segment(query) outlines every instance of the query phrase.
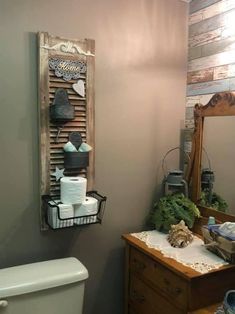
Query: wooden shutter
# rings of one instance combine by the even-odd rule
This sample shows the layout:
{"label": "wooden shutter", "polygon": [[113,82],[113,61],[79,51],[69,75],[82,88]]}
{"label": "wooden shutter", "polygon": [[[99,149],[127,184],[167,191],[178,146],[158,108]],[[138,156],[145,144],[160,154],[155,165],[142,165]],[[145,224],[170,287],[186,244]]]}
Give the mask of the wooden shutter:
{"label": "wooden shutter", "polygon": [[[95,44],[94,40],[89,39],[79,40],[71,40],[52,36],[44,32],[38,33],[39,57],[39,112],[40,120],[39,124],[40,130],[40,191],[41,195],[60,196],[60,183],[51,175],[55,170],[56,166],[61,169],[64,168],[63,146],[68,140],[69,133],[73,131],[77,131],[81,133],[84,142],[86,142],[94,148],[89,154],[89,167],[76,173],[70,172],[69,175],[81,175],[87,177],[88,183],[88,191],[93,189],[94,181],[94,150],[95,146],[94,135],[94,88]],[[57,128],[54,124],[50,122],[49,111],[49,107],[52,103],[57,88],[63,88],[67,91],[70,103],[75,106],[75,119],[65,124],[60,134],[58,143],[55,142],[57,132]],[[58,77],[55,73],[49,66],[49,60],[55,58],[67,61],[81,61],[86,63],[86,73],[81,75],[79,79],[84,80],[85,86],[85,97],[80,97],[71,86],[78,80],[64,80],[63,77]],[[41,214],[41,225],[42,229],[47,229],[45,222],[45,211],[42,207]]]}

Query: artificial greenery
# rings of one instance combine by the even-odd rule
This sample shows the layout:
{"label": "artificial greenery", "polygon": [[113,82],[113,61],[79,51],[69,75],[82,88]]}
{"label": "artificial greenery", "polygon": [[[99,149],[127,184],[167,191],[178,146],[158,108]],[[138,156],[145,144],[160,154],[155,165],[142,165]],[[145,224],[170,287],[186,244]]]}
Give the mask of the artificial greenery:
{"label": "artificial greenery", "polygon": [[150,220],[154,224],[156,229],[163,232],[168,232],[172,224],[178,224],[182,219],[189,228],[192,228],[196,217],[200,217],[200,213],[196,205],[190,200],[181,193],[177,193],[175,194],[168,195],[159,199],[159,201],[154,204],[154,211],[152,212]]}
{"label": "artificial greenery", "polygon": [[228,205],[224,199],[221,196],[214,192],[212,194],[212,198],[210,203],[209,200],[209,189],[204,189],[201,193],[200,205],[207,207],[209,207],[217,210],[222,212],[226,212],[228,209]]}

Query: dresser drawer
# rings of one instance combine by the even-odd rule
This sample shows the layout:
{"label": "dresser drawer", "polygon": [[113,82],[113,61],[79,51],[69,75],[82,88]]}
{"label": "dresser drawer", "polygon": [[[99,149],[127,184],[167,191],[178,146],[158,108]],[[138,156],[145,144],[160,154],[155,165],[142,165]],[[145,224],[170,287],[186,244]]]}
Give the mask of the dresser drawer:
{"label": "dresser drawer", "polygon": [[184,314],[183,310],[180,310],[176,308],[163,297],[156,292],[147,285],[141,280],[137,277],[133,275],[130,279],[130,288],[129,297],[131,308],[136,309],[136,313],[141,314]]}
{"label": "dresser drawer", "polygon": [[162,265],[151,258],[132,247],[130,253],[130,271],[135,274],[138,274],[141,278],[149,283],[154,287],[158,289],[167,299],[174,303],[178,306],[183,309],[187,309],[187,292],[188,284],[185,280],[178,276]]}
{"label": "dresser drawer", "polygon": [[129,307],[129,311],[128,314],[139,314],[131,307]]}

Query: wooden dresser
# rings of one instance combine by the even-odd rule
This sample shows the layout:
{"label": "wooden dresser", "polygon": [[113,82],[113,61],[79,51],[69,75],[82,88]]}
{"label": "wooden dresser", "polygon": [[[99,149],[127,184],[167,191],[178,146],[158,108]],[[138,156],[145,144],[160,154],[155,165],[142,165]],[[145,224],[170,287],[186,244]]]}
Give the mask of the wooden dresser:
{"label": "wooden dresser", "polygon": [[125,314],[185,314],[218,302],[221,302],[227,290],[231,289],[235,289],[235,266],[227,265],[203,275],[190,268],[185,266],[170,258],[166,258],[157,250],[148,248],[145,243],[130,235],[124,235],[123,238],[126,242],[125,296]]}

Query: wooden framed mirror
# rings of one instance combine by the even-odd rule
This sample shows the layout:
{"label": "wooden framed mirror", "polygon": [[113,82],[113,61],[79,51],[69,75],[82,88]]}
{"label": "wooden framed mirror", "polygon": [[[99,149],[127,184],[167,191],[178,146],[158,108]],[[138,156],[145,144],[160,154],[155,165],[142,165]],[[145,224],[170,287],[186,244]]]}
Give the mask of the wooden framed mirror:
{"label": "wooden framed mirror", "polygon": [[[224,92],[215,94],[206,105],[196,104],[194,110],[195,129],[194,131],[191,156],[191,164],[188,169],[187,179],[191,182],[191,199],[199,206],[202,216],[206,217],[213,216],[220,222],[229,221],[235,221],[235,189],[233,183],[235,180],[235,164],[234,166],[235,157],[235,92]],[[223,204],[227,204],[227,208],[221,211],[207,203],[202,204],[202,196],[204,192],[203,187],[203,182],[201,179],[203,168],[207,168],[213,172],[214,177],[212,181],[214,192],[223,200]],[[207,166],[205,167],[206,162]]]}

